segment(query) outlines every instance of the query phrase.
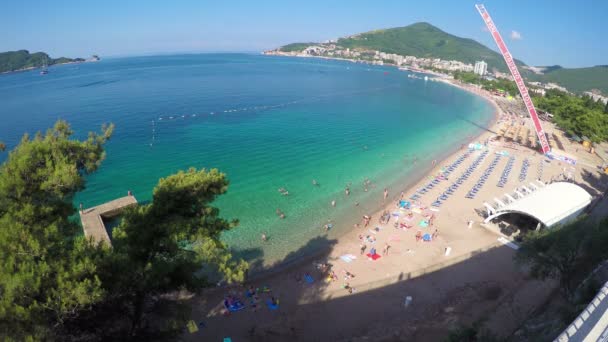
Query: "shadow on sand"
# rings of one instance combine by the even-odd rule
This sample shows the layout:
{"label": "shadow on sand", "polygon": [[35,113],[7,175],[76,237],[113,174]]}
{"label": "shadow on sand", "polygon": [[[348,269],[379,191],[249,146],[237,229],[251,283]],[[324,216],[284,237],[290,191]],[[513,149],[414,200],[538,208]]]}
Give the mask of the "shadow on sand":
{"label": "shadow on sand", "polygon": [[[414,271],[383,274],[383,259],[374,261],[359,257],[352,263],[370,263],[368,272],[380,280],[365,282],[365,274],[359,274],[351,280],[344,279],[341,270],[352,265],[340,259],[330,259],[328,254],[337,241],[319,237],[309,241],[304,247],[290,254],[285,260],[290,260],[313,247],[321,245],[330,246],[314,256],[314,261],[330,263],[340,279],[334,282],[325,281],[326,276],[310,258],[296,262],[279,262],[277,267],[241,286],[210,289],[203,294],[192,299],[193,318],[202,328],[194,334],[186,334],[182,337],[188,341],[220,341],[225,337],[231,337],[233,341],[351,341],[355,337],[372,341],[415,341],[444,340],[451,328],[485,319],[487,324],[509,334],[530,314],[527,300],[520,298],[516,291],[529,279],[513,263],[514,250],[497,244],[484,249],[450,257],[439,256],[432,266],[418,268]],[[225,296],[229,294],[240,297],[247,306],[243,310],[226,314],[222,303]],[[259,294],[260,300],[255,309],[245,294],[250,285],[256,288],[268,287],[269,292]],[[405,265],[420,262],[413,254],[396,251],[387,258],[400,258]],[[279,299],[279,308],[271,311],[265,302],[272,297]],[[355,289],[351,294],[344,285],[350,282]],[[411,304],[405,305],[406,296],[412,297]],[[307,282],[305,275],[309,275],[313,282]],[[425,243],[421,242],[418,248],[425,248]]]}

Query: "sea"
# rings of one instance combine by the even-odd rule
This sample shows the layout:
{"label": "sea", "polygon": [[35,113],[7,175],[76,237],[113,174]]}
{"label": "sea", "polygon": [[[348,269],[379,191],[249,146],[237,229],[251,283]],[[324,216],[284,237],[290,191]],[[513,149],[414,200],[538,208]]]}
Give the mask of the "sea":
{"label": "sea", "polygon": [[[244,258],[260,269],[287,263],[325,248],[360,222],[362,215],[371,214],[383,206],[383,190],[388,188],[390,200],[394,200],[429,170],[433,160],[440,160],[480,133],[493,118],[493,107],[483,99],[458,88],[417,75],[391,67],[322,59],[269,56],[254,54],[189,54],[102,59],[98,62],[53,66],[45,76],[33,71],[0,75],[0,139],[10,149],[18,143],[23,134],[46,130],[58,119],[68,120],[78,138],[85,138],[88,131],[98,131],[103,123],[115,123],[114,137],[106,145],[107,156],[100,169],[86,178],[86,189],[76,195],[73,203],[91,207],[125,195],[130,190],[140,202],[149,201],[158,179],[189,168],[217,168],[226,174],[230,182],[228,192],[214,203],[224,218],[240,220],[239,226],[225,233],[222,238],[236,256]],[[1,153],[0,162],[6,159],[8,153]],[[286,216],[280,219],[277,209]],[[262,242],[261,234],[269,238]]]}

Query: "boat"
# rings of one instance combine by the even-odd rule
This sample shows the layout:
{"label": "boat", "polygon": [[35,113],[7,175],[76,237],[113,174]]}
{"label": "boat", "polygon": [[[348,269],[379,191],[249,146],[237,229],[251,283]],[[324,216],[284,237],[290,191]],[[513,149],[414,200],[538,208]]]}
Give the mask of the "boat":
{"label": "boat", "polygon": [[47,61],[45,61],[42,66],[42,70],[40,71],[40,75],[44,75],[48,74],[48,66]]}

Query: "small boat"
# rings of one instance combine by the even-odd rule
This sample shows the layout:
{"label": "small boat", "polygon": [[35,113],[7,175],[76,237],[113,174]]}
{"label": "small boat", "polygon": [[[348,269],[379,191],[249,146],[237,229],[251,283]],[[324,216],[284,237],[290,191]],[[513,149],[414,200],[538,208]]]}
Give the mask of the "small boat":
{"label": "small boat", "polygon": [[44,75],[48,74],[48,63],[45,61],[42,66],[42,70],[40,71],[40,75]]}

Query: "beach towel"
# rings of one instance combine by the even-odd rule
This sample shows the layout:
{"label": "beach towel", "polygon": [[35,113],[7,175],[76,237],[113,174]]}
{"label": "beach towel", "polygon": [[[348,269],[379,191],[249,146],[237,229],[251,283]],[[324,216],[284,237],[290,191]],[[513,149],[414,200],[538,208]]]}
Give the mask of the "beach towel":
{"label": "beach towel", "polygon": [[279,306],[277,302],[277,304],[273,304],[271,299],[267,299],[266,302],[267,305],[270,310],[277,310]]}
{"label": "beach towel", "polygon": [[193,333],[197,332],[199,330],[196,324],[193,320],[190,320],[187,324],[187,328],[188,332],[192,334]]}
{"label": "beach towel", "polygon": [[419,222],[419,226],[425,228],[426,226],[427,228],[429,224],[428,221],[423,220]]}
{"label": "beach towel", "polygon": [[340,258],[341,259],[345,262],[349,263],[353,261],[348,255],[344,255],[340,256]]}
{"label": "beach towel", "polygon": [[376,260],[380,258],[381,256],[378,254],[374,254],[373,256],[369,253],[366,255],[373,260],[375,261]]}
{"label": "beach towel", "polygon": [[422,241],[428,242],[432,241],[432,237],[431,234],[427,233],[425,233],[422,238],[424,240]]}
{"label": "beach towel", "polygon": [[311,275],[307,274],[306,274],[304,278],[305,278],[305,281],[309,284],[310,284],[314,283],[314,279]]}
{"label": "beach towel", "polygon": [[345,256],[346,256],[353,260],[357,259],[357,256],[356,256],[352,254],[345,254]]}
{"label": "beach towel", "polygon": [[437,208],[430,208],[431,211],[439,212],[440,210]]}
{"label": "beach towel", "polygon": [[235,312],[245,308],[245,306],[240,300],[236,299],[235,299],[232,304],[228,305],[228,300],[224,300],[224,304],[225,308],[231,312]]}
{"label": "beach towel", "polygon": [[413,215],[412,217],[404,216],[403,220],[404,219],[406,221],[411,221],[413,219]]}
{"label": "beach towel", "polygon": [[394,216],[399,217],[400,215],[400,213],[394,212],[393,211],[392,216]]}
{"label": "beach towel", "polygon": [[418,208],[413,208],[410,210],[414,213],[420,214],[422,211]]}

